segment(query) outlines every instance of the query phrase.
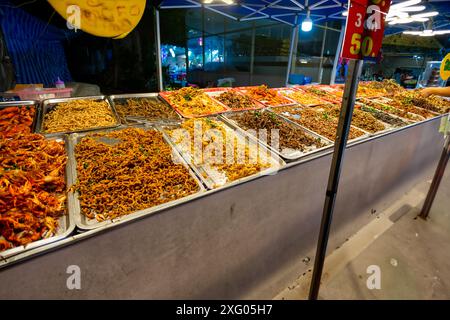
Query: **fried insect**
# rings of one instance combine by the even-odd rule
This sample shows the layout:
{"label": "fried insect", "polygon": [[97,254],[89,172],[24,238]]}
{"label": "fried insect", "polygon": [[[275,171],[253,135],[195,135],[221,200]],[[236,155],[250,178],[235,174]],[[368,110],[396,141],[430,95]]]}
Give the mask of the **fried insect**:
{"label": "fried insect", "polygon": [[[182,151],[191,155],[194,164],[203,168],[219,182],[216,186],[255,174],[271,166],[269,160],[258,152],[257,148],[251,147],[240,140],[234,132],[226,129],[221,123],[215,120],[207,118],[191,119],[182,123],[180,127],[172,129],[168,129],[167,131],[177,145]],[[201,143],[197,146],[196,139]],[[211,149],[211,154],[206,151]]]}
{"label": "fried insect", "polygon": [[280,94],[274,89],[270,89],[265,85],[259,85],[261,86],[246,88],[246,94],[252,98],[256,100],[266,104],[270,106],[277,106],[281,105],[292,104],[292,102],[284,97]]}
{"label": "fried insect", "polygon": [[30,243],[34,241],[49,237],[55,234],[58,226],[58,220],[65,212],[66,189],[65,178],[65,167],[67,159],[63,142],[47,140],[42,136],[37,134],[18,135],[16,139],[0,139],[0,250]]}
{"label": "fried insect", "polygon": [[387,113],[383,112],[372,107],[367,106],[365,105],[361,105],[363,106],[359,106],[362,111],[371,113],[375,118],[388,124],[395,127],[402,127],[407,125],[409,124],[405,121],[399,118],[392,116]]}
{"label": "fried insect", "polygon": [[[377,120],[374,116],[369,113],[360,110],[355,108],[353,113],[352,120],[352,125],[362,129],[369,132],[374,133],[385,130],[386,128],[384,124]],[[338,119],[340,115],[340,107],[336,105],[332,105],[334,106],[330,106],[320,107],[325,112]]]}
{"label": "fried insect", "polygon": [[[450,110],[450,101],[441,98],[433,95],[428,97],[425,97],[420,94],[420,91],[408,91],[397,95],[393,98],[394,102],[400,106],[405,107],[418,107],[430,111],[442,114],[448,113]],[[425,116],[425,113],[420,115]]]}
{"label": "fried insect", "polygon": [[[82,214],[91,219],[102,221],[111,219],[175,200],[193,194],[199,190],[198,184],[183,165],[175,163],[172,158],[172,149],[166,142],[160,132],[135,128],[126,129],[89,135],[82,138],[75,148],[75,155],[77,163],[77,182],[73,187],[79,194]],[[108,144],[104,140],[112,140],[116,143]]]}
{"label": "fried insect", "polygon": [[[435,115],[429,111],[440,110],[427,102],[426,98],[422,98],[418,92],[403,92],[391,97],[392,101],[386,103],[396,108],[410,113],[419,115],[427,119],[435,117]],[[416,104],[424,106],[419,108]],[[424,108],[422,107],[427,107],[430,109]]]}
{"label": "fried insect", "polygon": [[323,100],[322,100],[314,95],[300,89],[297,91],[293,91],[287,94],[288,97],[299,103],[304,106],[312,106],[325,104],[328,102]]}
{"label": "fried insect", "polygon": [[220,95],[216,97],[216,99],[232,109],[238,110],[249,109],[253,109],[257,107],[257,106],[253,100],[249,97],[239,93],[230,90],[220,94]]}
{"label": "fried insect", "polygon": [[67,101],[69,102],[58,103],[54,109],[45,114],[43,121],[43,128],[45,133],[70,132],[90,129],[98,127],[104,127],[116,125],[117,123],[111,109],[106,101],[82,100]]}
{"label": "fried insect", "polygon": [[[327,112],[312,108],[302,108],[293,106],[295,107],[286,107],[274,108],[273,111],[284,116],[317,133],[333,141],[335,141],[338,124],[338,120]],[[364,132],[351,126],[349,134],[349,141],[364,135]]]}
{"label": "fried insect", "polygon": [[167,94],[167,98],[171,104],[177,108],[183,114],[190,117],[197,116],[203,116],[208,115],[214,113],[222,112],[227,110],[224,106],[220,104],[215,101],[210,97],[202,90],[197,88],[189,87],[185,87],[178,90],[171,92]]}
{"label": "fried insect", "polygon": [[162,102],[156,99],[144,98],[130,98],[123,102],[116,102],[115,108],[119,116],[122,123],[129,123],[126,119],[127,116],[138,117],[142,117],[148,120],[178,120],[179,118],[173,108]]}
{"label": "fried insect", "polygon": [[22,134],[29,134],[32,130],[32,126],[36,111],[34,107],[28,106],[12,106],[0,110],[0,138],[10,138],[17,135]]}
{"label": "fried insect", "polygon": [[363,99],[362,102],[366,105],[380,111],[395,115],[405,119],[410,120],[415,122],[424,120],[424,118],[418,114],[410,113],[408,111],[396,108],[392,106],[386,104],[386,102],[381,102],[377,100],[371,99]]}
{"label": "fried insect", "polygon": [[259,130],[263,130],[266,133],[268,146],[273,144],[271,130],[278,130],[279,142],[279,148],[282,150],[287,148],[290,149],[304,151],[308,147],[315,146],[317,149],[325,145],[319,140],[310,135],[306,134],[304,130],[291,124],[290,124],[283,120],[275,114],[270,112],[262,112],[257,111],[253,112],[246,112],[236,115],[230,115],[229,117],[237,123],[242,128],[246,130],[255,130],[256,136],[261,139]]}

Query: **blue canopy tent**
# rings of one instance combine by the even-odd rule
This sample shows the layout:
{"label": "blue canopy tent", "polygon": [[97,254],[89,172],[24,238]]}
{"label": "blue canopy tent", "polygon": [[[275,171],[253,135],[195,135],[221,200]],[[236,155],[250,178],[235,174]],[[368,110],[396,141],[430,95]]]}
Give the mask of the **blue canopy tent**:
{"label": "blue canopy tent", "polygon": [[64,81],[71,81],[72,79],[67,64],[63,43],[68,33],[51,25],[49,25],[30,14],[20,9],[10,5],[0,5],[0,25],[4,33],[7,46],[15,67],[16,79],[16,83],[42,83],[46,86],[53,86],[58,77]]}
{"label": "blue canopy tent", "polygon": [[[262,19],[270,19],[285,23],[294,26],[302,20],[295,17],[305,17],[308,11],[313,22],[336,19],[346,20],[342,13],[347,10],[348,0],[235,0],[228,4],[222,0],[209,1],[195,0],[162,0],[159,5],[159,9],[196,8],[204,8],[222,15],[237,21],[244,21]],[[442,0],[428,0],[420,4],[425,5],[428,11],[437,11],[441,13],[439,16],[435,17],[434,22],[438,24],[449,20],[445,13],[450,13],[450,1]],[[393,4],[406,1],[404,0],[393,0]],[[404,28],[411,29],[410,24]]]}
{"label": "blue canopy tent", "polygon": [[[332,20],[341,20],[344,24],[346,17],[342,14],[347,10],[348,0],[235,0],[231,1],[219,0],[210,1],[198,0],[161,0],[156,11],[157,32],[159,29],[159,13],[167,9],[184,9],[195,8],[208,10],[226,17],[235,21],[247,21],[263,19],[271,19],[292,26],[292,30],[291,43],[286,81],[288,82],[292,63],[292,59],[298,36],[299,25],[308,15],[314,24]],[[434,30],[448,28],[450,19],[450,1],[436,0],[429,0],[419,4],[426,6],[426,11],[438,11],[440,14],[434,17],[432,21]],[[406,30],[420,30],[426,27],[421,23],[414,24],[387,26],[385,34],[392,34],[402,32]],[[161,69],[159,66],[159,89],[162,90],[162,76]],[[158,31],[156,36],[158,51],[160,48],[159,33]],[[340,46],[342,43],[343,33],[342,31],[337,51],[340,51]],[[406,0],[393,0],[393,4],[403,2]],[[335,60],[335,69],[337,64]]]}

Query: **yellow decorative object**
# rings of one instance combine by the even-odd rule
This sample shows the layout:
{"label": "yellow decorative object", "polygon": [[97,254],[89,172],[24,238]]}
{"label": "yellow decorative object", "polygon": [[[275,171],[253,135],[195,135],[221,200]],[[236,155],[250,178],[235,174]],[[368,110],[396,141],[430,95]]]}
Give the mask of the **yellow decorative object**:
{"label": "yellow decorative object", "polygon": [[55,10],[71,24],[73,28],[77,28],[96,36],[119,39],[124,37],[130,33],[136,26],[142,17],[146,4],[146,0],[48,0]]}
{"label": "yellow decorative object", "polygon": [[440,75],[443,80],[447,80],[450,76],[450,53],[448,54],[447,54],[443,60],[442,59],[440,70]]}

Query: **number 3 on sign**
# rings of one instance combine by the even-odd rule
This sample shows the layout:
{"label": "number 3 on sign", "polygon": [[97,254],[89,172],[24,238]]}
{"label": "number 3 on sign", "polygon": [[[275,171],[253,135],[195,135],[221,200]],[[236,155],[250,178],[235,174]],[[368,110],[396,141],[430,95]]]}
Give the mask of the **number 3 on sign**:
{"label": "number 3 on sign", "polygon": [[367,57],[367,56],[371,55],[373,47],[373,41],[371,37],[370,36],[366,36],[361,43],[361,34],[355,33],[352,36],[351,40],[350,53],[354,55],[358,55],[361,52],[363,56]]}
{"label": "number 3 on sign", "polygon": [[357,13],[357,15],[356,13],[357,19],[355,23],[355,26],[359,28],[360,26],[361,28],[362,21],[362,17],[363,17],[361,13]]}

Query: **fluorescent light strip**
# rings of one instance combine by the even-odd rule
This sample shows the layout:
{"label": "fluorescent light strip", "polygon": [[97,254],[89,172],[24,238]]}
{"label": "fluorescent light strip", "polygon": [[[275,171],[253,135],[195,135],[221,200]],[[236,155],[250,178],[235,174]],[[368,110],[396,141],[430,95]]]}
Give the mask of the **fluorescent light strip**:
{"label": "fluorescent light strip", "polygon": [[398,9],[409,6],[413,6],[418,4],[421,3],[421,0],[408,0],[410,1],[406,1],[392,5],[389,7],[392,9]]}
{"label": "fluorescent light strip", "polygon": [[417,14],[410,16],[413,18],[424,18],[431,17],[435,16],[439,14],[439,12],[435,11],[431,12],[428,12]]}

